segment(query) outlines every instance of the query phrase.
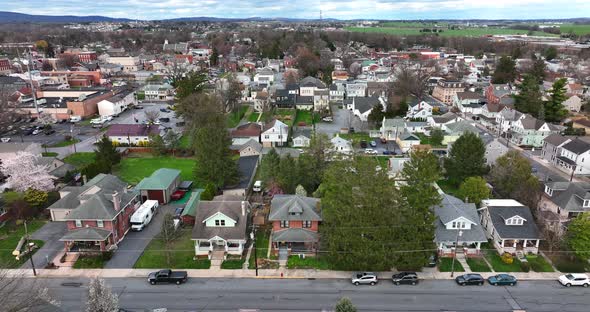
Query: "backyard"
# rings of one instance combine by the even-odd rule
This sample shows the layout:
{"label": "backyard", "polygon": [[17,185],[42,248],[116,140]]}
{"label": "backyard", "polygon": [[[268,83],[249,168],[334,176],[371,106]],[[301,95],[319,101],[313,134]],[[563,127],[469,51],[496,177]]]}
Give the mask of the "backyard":
{"label": "backyard", "polygon": [[549,253],[545,250],[545,254],[550,258],[556,269],[562,272],[575,273],[581,273],[590,271],[590,264],[582,260],[571,254],[560,252]]}
{"label": "backyard", "polygon": [[257,122],[260,115],[260,113],[256,112],[254,112],[249,115],[248,116],[247,120],[250,122]]}
{"label": "backyard", "polygon": [[[181,235],[167,247],[164,242],[156,236],[148,245],[141,256],[135,264],[133,268],[156,269],[162,268],[181,269],[209,269],[211,260],[205,259],[192,260],[195,254],[194,243],[191,239],[192,231],[189,227],[189,229],[182,229]],[[169,249],[170,264],[167,263],[167,256],[165,250]]]}
{"label": "backyard", "polygon": [[457,187],[454,185],[448,180],[442,179],[444,180],[441,180],[437,181],[437,185],[442,189],[445,194],[447,194],[455,196],[458,192],[458,187]]}
{"label": "backyard", "polygon": [[191,158],[180,158],[168,156],[164,156],[155,158],[150,154],[130,154],[134,157],[124,157],[119,164],[114,167],[113,173],[118,176],[123,180],[134,185],[140,182],[144,178],[149,176],[158,169],[165,168],[177,169],[181,171],[181,179],[193,181],[193,171],[195,164],[195,160]]}
{"label": "backyard", "polygon": [[227,117],[227,127],[230,128],[235,128],[239,123],[249,109],[249,106],[240,106],[239,110],[234,112],[229,113]]}
{"label": "backyard", "polygon": [[294,125],[298,125],[303,122],[306,126],[310,126],[314,124],[315,123],[319,123],[320,121],[320,115],[316,113],[310,111],[304,110],[297,110]]}
{"label": "backyard", "polygon": [[95,161],[95,153],[93,152],[77,152],[79,153],[74,153],[69,155],[63,159],[65,163],[67,163],[79,168],[83,167]]}
{"label": "backyard", "polygon": [[[16,260],[12,254],[21,238],[25,233],[25,228],[23,224],[18,225],[8,224],[0,229],[0,268],[18,268],[29,258],[26,257]],[[35,220],[27,222],[27,227],[29,235],[35,232],[45,224],[45,221],[38,220]],[[39,240],[32,240],[39,248],[43,246],[44,242]]]}
{"label": "backyard", "polygon": [[358,147],[360,145],[360,141],[364,140],[368,142],[367,143],[373,140],[367,133],[350,133],[346,134],[339,134],[340,137],[349,140],[351,140],[353,145]]}

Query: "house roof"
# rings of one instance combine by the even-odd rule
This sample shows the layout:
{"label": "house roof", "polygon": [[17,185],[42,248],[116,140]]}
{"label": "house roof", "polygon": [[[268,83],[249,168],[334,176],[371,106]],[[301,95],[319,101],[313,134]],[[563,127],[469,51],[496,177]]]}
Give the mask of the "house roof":
{"label": "house roof", "polygon": [[252,122],[238,126],[235,130],[232,131],[231,136],[234,137],[259,137],[261,132],[262,132],[261,127],[259,124]]}
{"label": "house roof", "polygon": [[437,242],[447,242],[456,241],[458,232],[455,229],[451,230],[446,229],[445,224],[462,217],[472,222],[471,229],[467,230],[464,230],[460,240],[467,242],[486,242],[487,240],[485,233],[479,221],[477,210],[475,204],[469,203],[465,203],[459,199],[447,194],[443,194],[441,203],[433,207],[437,220],[436,219],[435,240]]}
{"label": "house roof", "polygon": [[59,241],[103,241],[107,239],[111,235],[111,231],[106,230],[98,228],[90,227],[81,228],[72,230],[67,232]]}
{"label": "house roof", "polygon": [[564,136],[560,134],[552,134],[544,138],[544,142],[546,142],[554,146],[559,146],[564,143],[572,139],[571,138],[571,137]]}
{"label": "house roof", "polygon": [[396,118],[390,119],[386,118],[383,120],[382,127],[385,128],[397,128],[395,127],[401,128],[405,127],[405,120],[402,118]]}
{"label": "house roof", "polygon": [[271,202],[271,207],[268,219],[269,221],[292,220],[303,220],[320,221],[322,220],[321,213],[319,206],[320,200],[316,198],[307,197],[298,195],[275,195]]}
{"label": "house roof", "polygon": [[[265,132],[273,128],[288,128],[288,126],[284,123],[277,119],[274,119],[274,120],[264,125],[263,132]],[[288,134],[288,131],[286,131],[285,134]]]}
{"label": "house roof", "polygon": [[374,94],[373,96],[369,97],[356,97],[345,99],[344,102],[345,105],[349,104],[353,104],[355,110],[356,109],[357,110],[362,114],[373,109],[376,105],[380,105],[380,103],[378,95]]}
{"label": "house roof", "polygon": [[576,154],[581,154],[589,150],[590,150],[590,143],[584,141],[577,138],[563,145],[562,148],[572,152]]}
{"label": "house roof", "polygon": [[290,229],[285,229],[277,231],[273,231],[272,236],[272,241],[277,242],[315,242],[319,241],[319,234],[316,232],[302,228],[288,228]]}
{"label": "house roof", "polygon": [[[74,209],[80,206],[81,202],[94,194],[99,194],[103,193],[107,194],[111,194],[115,191],[122,193],[126,190],[127,184],[114,175],[106,174],[99,174],[82,186],[72,186],[63,188],[60,192],[69,192],[67,194],[49,207],[47,209]],[[85,193],[91,188],[93,188],[89,195]]]}
{"label": "house roof", "polygon": [[159,126],[157,125],[130,124],[129,124],[112,124],[107,131],[106,135],[110,137],[115,136],[144,136],[157,135],[160,133]]}
{"label": "house roof", "polygon": [[468,122],[463,120],[460,121],[452,123],[446,125],[447,131],[452,134],[462,134],[467,132],[471,132],[477,134],[479,134],[479,130]]}
{"label": "house roof", "polygon": [[[66,220],[112,220],[118,215],[119,211],[115,210],[113,199],[113,193],[100,192],[102,193],[93,194],[89,196],[83,196],[79,206],[71,211],[68,215],[63,218]],[[129,203],[135,196],[135,194],[127,193],[119,193],[120,199],[120,205],[121,209]]]}
{"label": "house roof", "polygon": [[[534,219],[529,208],[521,205],[522,206],[488,206],[487,209],[490,215],[495,230],[501,239],[540,239],[541,237],[540,233],[534,221]],[[518,215],[526,220],[522,225],[506,225],[505,220]]]}
{"label": "house roof", "polygon": [[[208,240],[216,236],[217,236],[225,240],[245,240],[246,238],[247,215],[241,215],[241,209],[242,201],[233,201],[216,200],[212,201],[200,201],[197,206],[195,220],[195,224],[192,233],[192,239]],[[236,226],[232,227],[227,226],[221,227],[208,227],[202,222],[205,220],[219,212],[236,221]]]}
{"label": "house roof", "polygon": [[143,179],[136,187],[136,189],[143,190],[163,190],[168,188],[180,175],[181,171],[176,169],[165,168],[161,168],[153,172],[151,176]]}
{"label": "house roof", "polygon": [[471,99],[478,99],[482,98],[482,95],[478,93],[469,91],[464,91],[466,92],[457,92],[457,96],[460,100]]}
{"label": "house roof", "polygon": [[300,87],[315,87],[319,89],[325,89],[326,87],[326,85],[320,80],[314,77],[309,76],[302,79],[299,84]]}
{"label": "house roof", "polygon": [[590,127],[590,120],[583,118],[585,119],[580,119],[573,121],[573,123],[578,124],[579,124],[586,127]]}
{"label": "house roof", "polygon": [[258,152],[261,152],[263,147],[257,140],[251,139],[250,139],[239,147],[239,151],[245,150],[246,148],[250,147],[254,150]]}
{"label": "house roof", "polygon": [[196,210],[200,200],[200,197],[201,193],[205,190],[201,189],[195,189],[191,194],[188,200],[182,213],[182,216],[190,216],[195,217],[196,213]]}
{"label": "house roof", "polygon": [[547,193],[543,194],[550,199],[554,203],[562,209],[573,212],[590,211],[590,207],[583,207],[583,199],[590,199],[590,183],[584,182],[566,182],[549,182],[545,184],[548,188],[552,189],[552,194],[550,197]]}

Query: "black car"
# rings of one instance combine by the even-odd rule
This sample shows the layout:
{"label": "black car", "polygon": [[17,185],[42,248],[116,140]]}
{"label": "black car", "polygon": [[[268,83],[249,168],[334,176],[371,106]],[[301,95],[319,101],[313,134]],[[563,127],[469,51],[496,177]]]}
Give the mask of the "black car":
{"label": "black car", "polygon": [[471,285],[480,285],[478,286],[484,285],[485,280],[484,279],[480,274],[473,274],[469,273],[471,274],[466,274],[456,277],[456,281],[460,286]]}
{"label": "black car", "polygon": [[416,285],[418,282],[418,277],[416,273],[414,272],[399,272],[401,273],[394,274],[392,277],[392,282],[396,285],[405,284]]}
{"label": "black car", "polygon": [[174,283],[178,285],[187,281],[188,275],[186,271],[173,271],[169,269],[167,269],[154,272],[150,273],[148,277],[148,281],[151,285],[155,285],[157,283]]}
{"label": "black car", "polygon": [[367,148],[368,146],[367,141],[363,140],[361,140],[360,143],[361,148]]}

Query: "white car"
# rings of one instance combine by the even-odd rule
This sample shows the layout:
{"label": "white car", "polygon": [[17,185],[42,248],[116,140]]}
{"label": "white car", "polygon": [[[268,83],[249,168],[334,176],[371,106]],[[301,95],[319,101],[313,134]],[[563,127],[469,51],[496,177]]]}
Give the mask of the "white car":
{"label": "white car", "polygon": [[575,273],[571,273],[569,274],[561,275],[558,279],[561,284],[567,287],[574,286],[581,286],[588,287],[590,284],[590,280],[588,276],[589,275],[583,274]]}
{"label": "white car", "polygon": [[364,153],[370,155],[376,155],[377,153],[377,151],[373,149],[369,148],[368,148],[366,149],[365,149]]}
{"label": "white car", "polygon": [[4,143],[6,143],[10,142],[11,138],[7,137],[2,137],[4,138],[0,138],[0,141]]}
{"label": "white car", "polygon": [[39,135],[37,134],[41,133],[41,129],[36,129],[31,133],[34,135]]}

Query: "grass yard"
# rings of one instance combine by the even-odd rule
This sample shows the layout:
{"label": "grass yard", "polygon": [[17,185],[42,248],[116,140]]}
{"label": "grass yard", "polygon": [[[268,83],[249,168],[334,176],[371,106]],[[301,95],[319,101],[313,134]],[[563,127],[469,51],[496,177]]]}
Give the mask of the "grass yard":
{"label": "grass yard", "polygon": [[437,181],[437,185],[447,194],[449,194],[455,196],[458,192],[458,187],[456,187],[447,180],[443,180],[445,179]]}
{"label": "grass yard", "polygon": [[323,258],[313,257],[300,258],[299,256],[290,256],[287,261],[287,269],[310,269],[327,270],[331,270],[331,265],[325,260]]}
{"label": "grass yard", "polygon": [[[438,33],[420,32],[421,28],[432,28],[432,26],[424,25],[419,26],[417,25],[397,25],[393,27],[346,27],[345,29],[352,32],[377,33],[383,33],[393,35],[405,36],[412,35],[433,35],[447,37],[480,37],[490,35],[507,35],[528,34],[528,30],[522,30],[506,28],[477,28],[455,29],[454,30],[448,29],[442,29],[443,31]],[[532,35],[539,36],[549,36],[554,37],[558,35],[543,32],[541,31],[535,31]]]}
{"label": "grass yard", "polygon": [[72,145],[81,141],[78,139],[72,139],[70,140],[65,140],[49,145],[43,145],[43,147],[54,148],[60,147],[64,147]]}
{"label": "grass yard", "polygon": [[554,253],[550,254],[546,252],[547,256],[550,258],[557,270],[561,272],[574,273],[582,273],[590,271],[590,264],[572,255],[563,253]]}
{"label": "grass yard", "polygon": [[541,255],[540,254],[538,255],[527,255],[526,258],[532,270],[536,272],[554,272],[554,270],[550,263]]}
{"label": "grass yard", "polygon": [[224,260],[221,265],[221,269],[242,269],[245,261],[245,259],[227,259],[229,260]]}
{"label": "grass yard", "polygon": [[206,259],[192,260],[195,255],[194,247],[194,243],[191,239],[192,229],[181,229],[182,232],[180,237],[169,246],[170,260],[170,264],[167,263],[167,256],[164,250],[168,249],[165,245],[163,241],[156,236],[148,245],[141,256],[135,264],[133,268],[156,269],[168,268],[175,269],[209,269],[210,265],[210,260]]}
{"label": "grass yard", "polygon": [[513,263],[507,264],[502,261],[501,257],[496,250],[485,250],[484,254],[486,258],[491,264],[494,271],[499,272],[522,272],[521,266],[521,262],[515,257],[513,257]]}
{"label": "grass yard", "polygon": [[232,112],[228,114],[227,122],[227,126],[228,128],[232,128],[236,127],[244,116],[247,111],[249,107],[247,106],[240,106],[240,108],[238,111]]}
{"label": "grass yard", "polygon": [[489,272],[491,271],[489,267],[483,258],[467,258],[466,261],[470,268],[473,272]]}
{"label": "grass yard", "polygon": [[289,126],[292,126],[294,123],[295,113],[296,113],[294,109],[276,109],[274,112],[275,119],[276,118],[280,120],[284,123]]}
{"label": "grass yard", "polygon": [[100,256],[80,256],[73,266],[74,269],[102,269],[107,261],[103,257],[99,255]]}
{"label": "grass yard", "polygon": [[[438,268],[440,272],[451,272],[453,263],[452,265],[453,258],[447,257],[441,257],[443,258],[439,258],[438,264]],[[464,272],[464,268],[462,266],[459,262],[455,260],[454,265],[454,271],[457,272]]]}
{"label": "grass yard", "polygon": [[310,126],[315,123],[319,123],[320,121],[320,115],[310,111],[302,110],[297,110],[294,124],[297,125],[301,123],[305,123],[306,126]]}
{"label": "grass yard", "polygon": [[95,161],[95,153],[93,152],[77,152],[79,153],[75,153],[71,154],[64,158],[64,162],[72,165],[78,168],[84,167],[85,166]]}
{"label": "grass yard", "polygon": [[357,147],[360,146],[360,141],[365,140],[368,144],[374,138],[370,138],[369,134],[365,133],[349,133],[347,134],[339,134],[339,136],[343,138],[348,140],[352,140],[352,144]]}
{"label": "grass yard", "polygon": [[158,169],[163,168],[169,168],[181,170],[181,179],[193,181],[193,169],[195,164],[195,160],[191,158],[179,158],[168,156],[155,158],[150,155],[143,155],[142,153],[141,157],[130,157],[122,158],[120,164],[116,165],[114,169],[114,174],[118,176],[123,180],[131,184],[136,185],[144,178],[149,176]]}
{"label": "grass yard", "polygon": [[250,122],[257,122],[260,115],[260,113],[256,112],[254,112],[250,114],[247,119]]}
{"label": "grass yard", "polygon": [[569,33],[573,33],[577,35],[585,35],[590,34],[590,24],[560,24],[559,27],[562,34]]}
{"label": "grass yard", "polygon": [[[24,262],[28,260],[28,257],[24,257],[17,261],[12,254],[22,236],[24,236],[25,232],[24,225],[18,225],[8,224],[0,229],[0,268],[19,268]],[[45,221],[34,220],[27,222],[28,233],[32,234],[45,224]],[[39,247],[43,246],[44,242],[37,240],[32,241]]]}
{"label": "grass yard", "polygon": [[[270,229],[258,229],[256,233],[256,250],[258,258],[266,258],[268,253],[268,249],[270,234]],[[249,260],[249,266],[248,264],[249,269],[255,269],[255,262],[254,251],[252,251]]]}

